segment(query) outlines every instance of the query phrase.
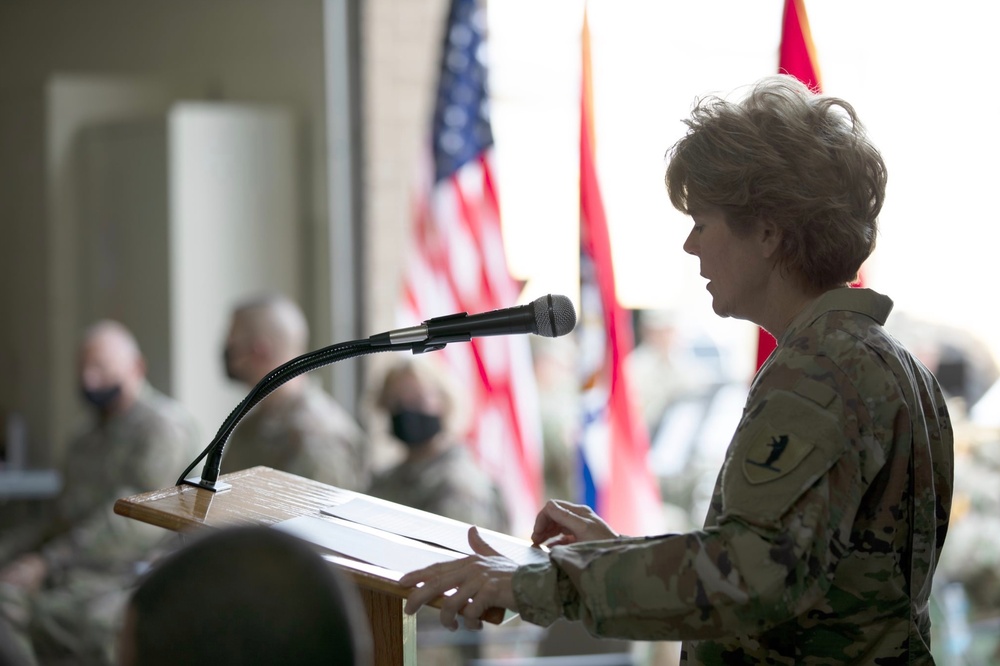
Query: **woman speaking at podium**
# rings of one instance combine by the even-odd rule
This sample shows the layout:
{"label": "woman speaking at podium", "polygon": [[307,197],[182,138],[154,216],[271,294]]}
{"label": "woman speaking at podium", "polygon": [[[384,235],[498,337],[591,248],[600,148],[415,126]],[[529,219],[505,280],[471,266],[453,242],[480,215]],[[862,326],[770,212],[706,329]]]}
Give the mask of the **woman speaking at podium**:
{"label": "woman speaking at podium", "polygon": [[665,179],[671,202],[694,222],[682,249],[698,258],[716,315],[752,321],[775,337],[778,346],[753,379],[742,418],[728,449],[703,528],[686,533],[643,537],[620,537],[587,508],[560,502],[548,502],[536,520],[533,541],[551,546],[548,562],[519,567],[495,553],[470,529],[470,541],[479,555],[409,573],[400,582],[412,587],[405,612],[411,613],[451,588],[458,588],[442,605],[441,623],[454,628],[459,613],[472,628],[489,606],[517,610],[526,620],[545,626],[561,617],[581,621],[595,635],[642,640],[682,640],[682,664],[932,663],[928,609],[931,581],[947,531],[952,489],[952,430],[942,391],[930,372],[882,328],[893,302],[873,290],[849,287],[875,246],[878,217],[885,193],[886,167],[850,103],[815,93],[791,77],[775,76],[758,81],[738,100],[709,96],[695,103],[686,134],[671,149]]}

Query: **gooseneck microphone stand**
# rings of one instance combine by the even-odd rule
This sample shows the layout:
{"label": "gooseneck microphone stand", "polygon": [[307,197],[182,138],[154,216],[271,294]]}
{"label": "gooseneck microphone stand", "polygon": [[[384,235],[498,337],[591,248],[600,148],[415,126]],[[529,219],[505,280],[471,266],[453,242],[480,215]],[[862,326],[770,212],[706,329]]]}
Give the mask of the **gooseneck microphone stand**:
{"label": "gooseneck microphone stand", "polygon": [[[397,342],[387,334],[382,334],[365,339],[335,344],[297,357],[273,370],[256,384],[225,420],[212,441],[181,474],[177,481],[177,485],[185,484],[192,485],[215,492],[229,489],[231,485],[218,481],[225,445],[237,425],[251,409],[275,390],[295,377],[338,361],[368,354],[389,351],[410,351],[417,354],[443,349],[449,342],[467,342],[471,340],[469,332],[456,334],[432,336],[420,341]],[[207,456],[201,477],[186,478],[195,466]],[[438,321],[464,317],[463,313],[428,321]]]}

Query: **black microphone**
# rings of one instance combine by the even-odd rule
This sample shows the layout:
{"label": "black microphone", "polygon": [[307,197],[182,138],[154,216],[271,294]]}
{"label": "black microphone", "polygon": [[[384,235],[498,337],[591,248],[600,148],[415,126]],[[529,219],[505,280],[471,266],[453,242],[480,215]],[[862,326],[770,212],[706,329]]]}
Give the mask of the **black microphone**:
{"label": "black microphone", "polygon": [[529,333],[547,337],[563,336],[573,330],[576,324],[576,314],[572,303],[567,296],[547,294],[528,304],[471,315],[464,312],[426,320],[420,325],[391,331],[369,337],[372,346],[402,345],[424,342],[445,342],[466,341],[476,337]]}

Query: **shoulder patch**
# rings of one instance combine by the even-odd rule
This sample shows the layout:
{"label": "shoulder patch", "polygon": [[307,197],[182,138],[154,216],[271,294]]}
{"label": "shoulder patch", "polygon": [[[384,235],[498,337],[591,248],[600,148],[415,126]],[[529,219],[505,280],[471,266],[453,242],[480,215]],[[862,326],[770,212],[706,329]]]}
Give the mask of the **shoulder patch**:
{"label": "shoulder patch", "polygon": [[821,403],[832,404],[834,396],[827,398],[823,384],[811,382],[803,387],[808,396],[802,394],[797,385],[794,391],[777,390],[770,393],[748,421],[743,423],[737,433],[722,475],[723,515],[740,516],[754,523],[772,525],[833,465],[845,450],[845,435],[836,414]]}
{"label": "shoulder patch", "polygon": [[764,483],[778,479],[790,473],[814,448],[813,442],[794,433],[781,433],[776,429],[769,441],[765,436],[752,441],[743,458],[743,473],[751,484]]}

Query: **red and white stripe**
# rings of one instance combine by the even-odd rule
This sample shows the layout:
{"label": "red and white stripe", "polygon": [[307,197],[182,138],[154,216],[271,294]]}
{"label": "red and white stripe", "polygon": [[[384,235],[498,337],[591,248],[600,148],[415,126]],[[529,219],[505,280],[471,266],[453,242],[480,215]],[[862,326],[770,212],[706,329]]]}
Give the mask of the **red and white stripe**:
{"label": "red and white stripe", "polygon": [[[424,187],[414,210],[413,244],[407,258],[402,318],[408,325],[434,317],[465,311],[472,314],[516,305],[520,288],[508,272],[502,237],[498,203],[490,150],[458,169],[457,173],[433,187]],[[466,394],[472,416],[467,440],[481,464],[501,488],[511,520],[511,532],[521,536],[529,534],[541,500],[542,476],[541,424],[529,342],[526,336],[499,336],[473,339],[470,343],[453,343],[434,355],[443,361]]]}

